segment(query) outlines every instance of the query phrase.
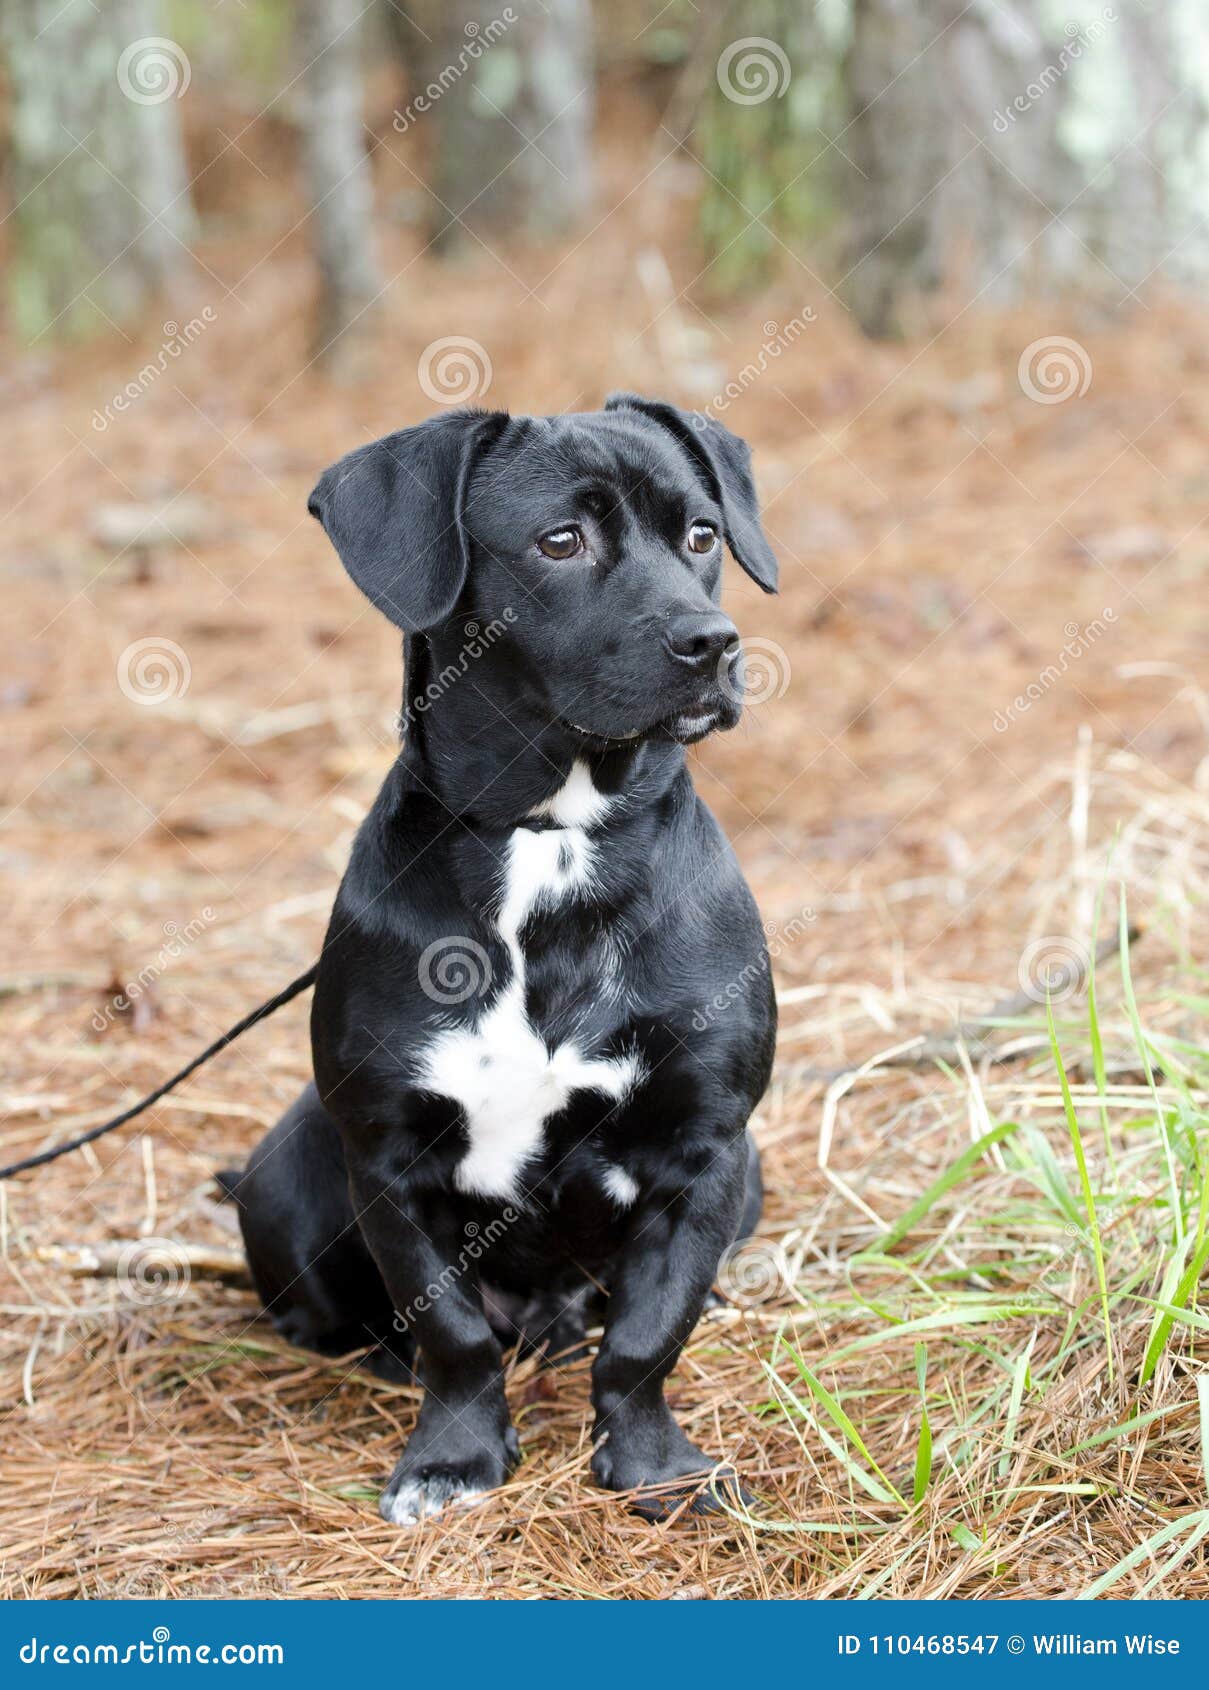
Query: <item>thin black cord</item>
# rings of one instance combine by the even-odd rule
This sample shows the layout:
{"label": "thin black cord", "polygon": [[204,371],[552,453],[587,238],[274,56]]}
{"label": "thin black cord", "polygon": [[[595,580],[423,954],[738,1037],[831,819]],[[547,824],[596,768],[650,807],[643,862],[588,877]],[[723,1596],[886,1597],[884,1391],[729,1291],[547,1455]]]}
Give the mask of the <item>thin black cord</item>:
{"label": "thin black cord", "polygon": [[164,1096],[201,1066],[253,1026],[314,984],[319,971],[316,962],[301,976],[234,1025],[183,1068],[150,1094],[120,1114],[76,1138],[33,1156],[0,1168],[0,1181],[48,1163],[93,1141],[130,1121]]}

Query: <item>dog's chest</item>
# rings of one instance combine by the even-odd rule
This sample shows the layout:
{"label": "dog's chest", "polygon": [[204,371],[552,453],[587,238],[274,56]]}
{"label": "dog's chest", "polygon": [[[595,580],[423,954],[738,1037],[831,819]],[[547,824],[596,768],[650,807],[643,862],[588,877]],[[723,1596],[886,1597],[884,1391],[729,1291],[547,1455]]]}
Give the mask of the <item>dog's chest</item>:
{"label": "dog's chest", "polygon": [[[421,1056],[420,1075],[424,1088],[456,1100],[464,1112],[468,1149],[456,1167],[455,1182],[465,1192],[492,1198],[516,1197],[521,1171],[545,1146],[545,1124],[565,1107],[576,1091],[593,1090],[620,1101],[639,1080],[637,1057],[594,1056],[576,1033],[552,1043],[531,1023],[526,1006],[526,957],[521,938],[526,921],[536,912],[551,912],[592,894],[599,845],[590,828],[607,814],[608,800],[595,790],[585,769],[577,765],[566,785],[543,808],[543,819],[555,824],[540,829],[518,828],[510,835],[503,863],[496,924],[509,958],[509,979],[474,1019],[440,1034]],[[614,982],[602,978],[596,983],[602,995],[612,990]]]}

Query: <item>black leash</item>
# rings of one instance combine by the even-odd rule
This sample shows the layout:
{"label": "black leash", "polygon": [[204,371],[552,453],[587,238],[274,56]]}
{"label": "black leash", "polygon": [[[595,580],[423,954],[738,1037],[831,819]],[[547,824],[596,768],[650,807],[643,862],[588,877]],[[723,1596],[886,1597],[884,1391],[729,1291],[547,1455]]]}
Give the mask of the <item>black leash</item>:
{"label": "black leash", "polygon": [[183,1068],[150,1094],[120,1114],[74,1139],[0,1169],[0,1181],[40,1166],[82,1147],[130,1121],[166,1095],[196,1070],[251,1028],[314,984],[318,973],[317,962],[301,976],[234,1025]]}

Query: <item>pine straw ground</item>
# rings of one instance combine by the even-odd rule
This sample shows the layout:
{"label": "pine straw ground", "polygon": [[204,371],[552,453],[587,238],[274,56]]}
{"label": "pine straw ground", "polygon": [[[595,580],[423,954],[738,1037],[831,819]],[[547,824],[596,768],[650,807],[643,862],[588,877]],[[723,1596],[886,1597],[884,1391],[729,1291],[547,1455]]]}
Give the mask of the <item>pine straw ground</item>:
{"label": "pine straw ground", "polygon": [[[236,290],[186,356],[103,435],[87,419],[159,340],[10,364],[3,498],[9,636],[3,656],[5,821],[4,1148],[27,1154],[132,1099],[312,959],[353,829],[386,765],[398,680],[395,640],[356,599],[303,506],[314,472],[343,449],[427,410],[412,372],[437,335],[472,332],[494,359],[493,399],[536,410],[585,403],[624,383],[694,398],[678,349],[701,344],[728,371],[757,355],[763,323],[815,299],[819,319],[727,414],[754,442],[787,590],[771,602],[733,582],[728,601],[781,680],[738,733],[695,754],[703,787],[732,834],[768,920],[784,1011],[778,1071],[757,1120],[770,1186],[762,1238],[730,1270],[731,1305],[701,1325],[670,1386],[677,1414],[706,1451],[737,1463],[759,1501],[750,1518],[654,1528],[590,1486],[587,1374],[514,1367],[509,1390],[526,1457],[512,1484],[474,1511],[406,1535],[379,1522],[373,1500],[416,1413],[414,1394],[285,1349],[243,1289],[197,1275],[74,1278],[54,1251],[150,1238],[229,1248],[231,1218],[211,1201],[210,1172],[242,1156],[306,1077],[305,1005],[290,1006],[133,1128],[3,1191],[3,1576],[8,1595],[678,1597],[1206,1594],[1205,1328],[1194,1285],[1204,1250],[1206,700],[1192,681],[1206,648],[1206,403],[1200,323],[1160,303],[1115,327],[1052,313],[1012,320],[967,314],[932,344],[870,349],[816,290],[799,289],[732,316],[671,312],[679,334],[644,331],[655,311],[626,255],[643,235],[615,224],[568,258],[510,256],[541,298],[522,300],[498,276],[414,266],[385,301],[374,368],[359,387],[334,388],[304,365],[303,259],[294,237],[244,282],[257,253],[216,242],[205,261]],[[1015,379],[1021,348],[1053,332],[1079,338],[1095,369],[1089,392],[1053,407],[1028,400]],[[189,543],[123,549],[96,537],[100,506],[184,493]],[[192,666],[187,693],[146,709],[118,688],[119,655],[137,639],[175,640]],[[1121,887],[1144,934],[1132,949],[1137,1027],[1112,945]],[[997,719],[1095,617],[1101,625],[1023,712]],[[1072,1135],[1044,1022],[1046,969],[1078,1129]],[[1103,885],[1095,1022],[1082,970]],[[134,1014],[109,1015],[110,993],[148,969]],[[414,260],[414,234],[388,234],[392,270]],[[990,1028],[975,1020],[1025,983],[1028,991]]]}

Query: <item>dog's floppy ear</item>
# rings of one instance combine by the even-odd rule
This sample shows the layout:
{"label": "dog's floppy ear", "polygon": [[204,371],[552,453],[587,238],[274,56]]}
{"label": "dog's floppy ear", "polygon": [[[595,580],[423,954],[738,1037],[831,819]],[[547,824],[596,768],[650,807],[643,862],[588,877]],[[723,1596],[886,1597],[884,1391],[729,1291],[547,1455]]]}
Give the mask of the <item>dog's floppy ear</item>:
{"label": "dog's floppy ear", "polygon": [[465,583],[469,564],[469,543],[463,521],[466,490],[473,464],[506,424],[506,414],[462,409],[434,417],[354,450],[324,472],[309,498],[308,509],[323,525],[350,577],[375,606],[407,633],[434,627],[451,612]]}
{"label": "dog's floppy ear", "polygon": [[750,468],[751,454],[747,443],[720,424],[700,413],[684,411],[668,403],[649,400],[635,394],[620,392],[606,398],[605,410],[633,409],[670,431],[703,471],[722,512],[727,542],[737,562],[768,594],[777,592],[778,564],[761,526],[757,498]]}

